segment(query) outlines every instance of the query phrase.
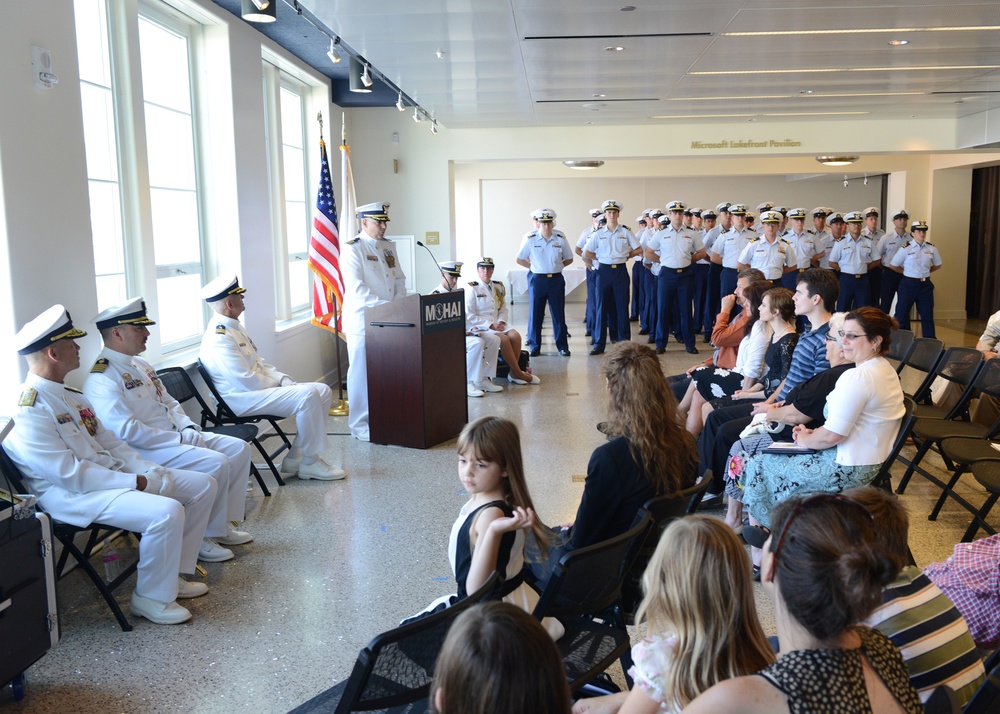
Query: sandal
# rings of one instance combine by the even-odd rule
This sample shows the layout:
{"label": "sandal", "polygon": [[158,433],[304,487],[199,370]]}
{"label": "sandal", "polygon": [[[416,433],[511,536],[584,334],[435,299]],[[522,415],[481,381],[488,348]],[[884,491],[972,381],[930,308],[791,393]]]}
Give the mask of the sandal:
{"label": "sandal", "polygon": [[760,582],[761,578],[761,571],[759,565],[752,565],[752,576],[753,582]]}

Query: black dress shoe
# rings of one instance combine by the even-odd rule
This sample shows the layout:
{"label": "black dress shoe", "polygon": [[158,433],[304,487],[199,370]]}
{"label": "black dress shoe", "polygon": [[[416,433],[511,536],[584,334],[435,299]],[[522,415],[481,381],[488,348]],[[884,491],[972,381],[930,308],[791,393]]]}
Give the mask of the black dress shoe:
{"label": "black dress shoe", "polygon": [[559,352],[560,355],[565,357],[569,357],[571,354],[570,350],[566,349],[560,349]]}
{"label": "black dress shoe", "polygon": [[604,348],[595,347],[588,353],[592,356],[600,355],[604,353]]}
{"label": "black dress shoe", "polygon": [[695,347],[693,345],[686,347],[686,351],[688,354],[692,354],[696,355],[699,354],[699,350]]}
{"label": "black dress shoe", "polygon": [[591,337],[592,335],[591,330],[590,332],[589,330],[585,332],[585,336],[587,337]]}
{"label": "black dress shoe", "polygon": [[629,321],[632,322],[637,322],[639,321],[639,317],[637,316],[630,316]]}
{"label": "black dress shoe", "polygon": [[638,334],[644,336],[649,334],[649,329],[645,328],[639,330]]}
{"label": "black dress shoe", "polygon": [[710,334],[706,334],[703,338],[703,343],[708,344],[709,344],[711,339],[711,335]]}
{"label": "black dress shoe", "polygon": [[647,340],[647,344],[652,344],[656,341],[654,336],[650,336]]}
{"label": "black dress shoe", "polygon": [[666,351],[665,347],[657,347],[654,352],[658,355],[664,354]]}
{"label": "black dress shoe", "polygon": [[535,357],[540,356],[540,349],[536,347],[537,348],[532,348],[529,353],[530,358],[531,357]]}
{"label": "black dress shoe", "polygon": [[724,496],[723,492],[718,494],[708,494],[703,498],[698,506],[699,510],[712,510],[721,507],[724,503]]}

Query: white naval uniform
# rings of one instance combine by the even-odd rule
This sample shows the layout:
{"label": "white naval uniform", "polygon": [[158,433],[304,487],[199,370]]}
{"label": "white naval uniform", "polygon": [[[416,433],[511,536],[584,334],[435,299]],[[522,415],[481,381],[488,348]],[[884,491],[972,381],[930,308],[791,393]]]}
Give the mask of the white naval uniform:
{"label": "white naval uniform", "polygon": [[[138,573],[135,594],[162,602],[174,602],[178,591],[178,573],[193,574],[216,492],[216,482],[205,474],[186,470],[166,469],[146,460],[100,424],[92,406],[83,394],[29,372],[23,385],[12,431],[2,445],[23,474],[28,488],[38,499],[39,506],[56,519],[82,528],[96,522],[140,533]],[[158,471],[168,471],[173,482],[165,496],[137,491],[137,477]]]}
{"label": "white naval uniform", "polygon": [[345,289],[343,309],[343,325],[347,340],[349,363],[347,380],[350,411],[348,423],[353,436],[365,440],[369,439],[366,340],[364,313],[367,308],[386,303],[406,296],[405,276],[400,266],[394,242],[387,240],[377,240],[362,232],[342,246],[340,266]]}
{"label": "white naval uniform", "polygon": [[489,284],[478,281],[469,282],[470,289],[465,289],[466,322],[468,329],[473,332],[504,333],[509,332],[512,328],[508,327],[502,331],[493,330],[490,326],[501,322],[506,323],[508,316],[508,310],[506,302],[506,289],[502,282],[494,280]]}
{"label": "white naval uniform", "polygon": [[213,316],[203,338],[199,357],[226,403],[240,416],[269,415],[284,417],[295,416],[297,435],[289,456],[296,457],[300,451],[306,463],[321,455],[326,449],[326,418],[332,402],[332,392],[328,386],[318,383],[297,383],[261,358],[256,347],[239,320],[217,314]]}
{"label": "white naval uniform", "polygon": [[[473,334],[465,334],[466,346],[467,380],[476,383],[496,377],[497,361],[500,346],[500,339],[495,334],[480,331]],[[450,292],[464,292],[462,288],[458,287],[450,291],[441,286],[437,286],[431,294],[442,294]]]}
{"label": "white naval uniform", "polygon": [[196,423],[190,419],[182,407],[164,388],[152,366],[140,357],[127,355],[105,346],[84,384],[84,393],[94,406],[102,425],[138,452],[142,458],[165,467],[191,470],[208,474],[217,482],[218,490],[212,509],[206,533],[207,537],[223,537],[228,535],[228,521],[243,521],[245,514],[246,491],[251,459],[251,446],[241,439],[219,434],[203,433]]}

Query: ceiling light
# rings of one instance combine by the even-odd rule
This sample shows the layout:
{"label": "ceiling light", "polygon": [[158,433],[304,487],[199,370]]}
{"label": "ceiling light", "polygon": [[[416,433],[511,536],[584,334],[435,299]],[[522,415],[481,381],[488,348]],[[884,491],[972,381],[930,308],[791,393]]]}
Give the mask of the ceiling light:
{"label": "ceiling light", "polygon": [[333,65],[342,62],[342,57],[335,45],[339,44],[339,38],[331,38],[330,45],[327,55]]}
{"label": "ceiling light", "polygon": [[888,42],[888,45],[893,47],[902,46],[909,44],[908,40],[903,39],[901,40],[892,40]]}
{"label": "ceiling light", "polygon": [[720,33],[724,36],[741,37],[756,36],[785,36],[816,35],[863,34],[886,33],[943,32],[958,31],[991,31],[1000,30],[1000,26],[959,26],[957,27],[881,28],[846,29],[806,30],[765,31],[749,31]]}
{"label": "ceiling light", "polygon": [[788,99],[805,97],[816,98],[872,97],[893,96],[915,96],[929,94],[925,92],[881,92],[859,93],[833,93],[817,94],[812,91],[808,94],[752,95],[738,95],[695,97],[670,97],[667,101],[724,101],[729,102],[735,100],[755,100]]}
{"label": "ceiling light", "polygon": [[855,155],[851,156],[845,155],[843,156],[817,156],[816,159],[819,163],[829,166],[844,166],[852,164],[857,161],[860,157]]}
{"label": "ceiling light", "polygon": [[438,59],[443,59],[446,53],[442,50],[438,50],[435,54]]}
{"label": "ceiling light", "polygon": [[604,98],[607,96],[604,94],[593,94],[592,97],[595,98]]}
{"label": "ceiling light", "polygon": [[635,11],[637,7],[629,5],[628,6],[624,6],[620,8],[620,11],[624,12],[628,12]]}
{"label": "ceiling light", "polygon": [[400,112],[404,112],[406,109],[401,91],[400,90],[396,106],[397,110]]}
{"label": "ceiling light", "polygon": [[438,133],[437,123],[436,120],[433,120],[430,126],[430,131],[433,135],[437,135]]}
{"label": "ceiling light", "polygon": [[275,22],[276,18],[276,14],[277,0],[242,0],[241,5],[241,17],[248,22],[263,23]]}
{"label": "ceiling light", "polygon": [[606,163],[602,160],[568,160],[563,162],[564,166],[576,170],[591,170],[599,168]]}
{"label": "ceiling light", "polygon": [[799,94],[804,95],[809,95],[813,94],[813,90],[800,90]]}
{"label": "ceiling light", "polygon": [[615,52],[619,52],[624,50],[625,48],[621,46],[610,46],[603,48],[606,50],[604,51]]}
{"label": "ceiling light", "polygon": [[351,92],[360,93],[369,93],[372,91],[370,87],[371,83],[370,76],[366,85],[364,81],[364,76],[367,71],[367,65],[362,65],[361,61],[350,55],[349,62],[349,88]]}
{"label": "ceiling light", "polygon": [[413,117],[412,117],[414,122],[418,124],[422,121],[419,111],[419,110],[415,105],[414,110]]}
{"label": "ceiling light", "polygon": [[871,113],[866,111],[844,111],[842,112],[787,112],[753,113],[700,114],[664,115],[654,115],[647,117],[650,119],[691,119],[714,118],[734,118],[757,117],[779,117],[802,116],[833,116],[856,115],[866,115]]}
{"label": "ceiling light", "polygon": [[370,65],[365,64],[363,71],[361,75],[361,81],[364,86],[368,88],[372,87],[373,81],[370,72]]}
{"label": "ceiling light", "polygon": [[957,70],[975,70],[998,69],[1000,65],[955,65],[953,66],[918,66],[896,67],[868,67],[856,68],[772,69],[733,70],[715,71],[699,71],[687,72],[692,76],[767,74],[831,73],[844,72],[879,72],[902,71],[934,71]]}

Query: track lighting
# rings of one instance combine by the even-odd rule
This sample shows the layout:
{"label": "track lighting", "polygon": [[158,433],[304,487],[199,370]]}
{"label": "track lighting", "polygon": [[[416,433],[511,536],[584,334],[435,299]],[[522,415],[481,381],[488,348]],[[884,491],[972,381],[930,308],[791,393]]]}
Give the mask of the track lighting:
{"label": "track lighting", "polygon": [[395,106],[399,112],[404,112],[406,109],[401,91],[400,90],[397,102]]}
{"label": "track lighting", "polygon": [[371,83],[369,76],[368,81],[366,85],[364,75],[367,71],[367,65],[362,66],[362,64],[354,55],[349,55],[349,88],[351,92],[360,93],[369,93],[372,91],[370,87]]}
{"label": "track lighting", "polygon": [[433,120],[430,127],[430,131],[433,135],[437,135],[438,133],[437,123],[436,120]]}
{"label": "track lighting", "polygon": [[418,124],[422,121],[419,111],[418,107],[414,107],[413,121]]}
{"label": "track lighting", "polygon": [[241,15],[243,19],[249,22],[264,23],[276,21],[276,14],[277,0],[242,0],[241,5]]}
{"label": "track lighting", "polygon": [[370,72],[370,65],[366,64],[363,71],[361,75],[361,81],[364,86],[368,88],[372,87],[373,81]]}
{"label": "track lighting", "polygon": [[336,48],[336,45],[339,44],[339,38],[330,38],[330,46],[327,55],[333,65],[342,62],[342,57]]}

